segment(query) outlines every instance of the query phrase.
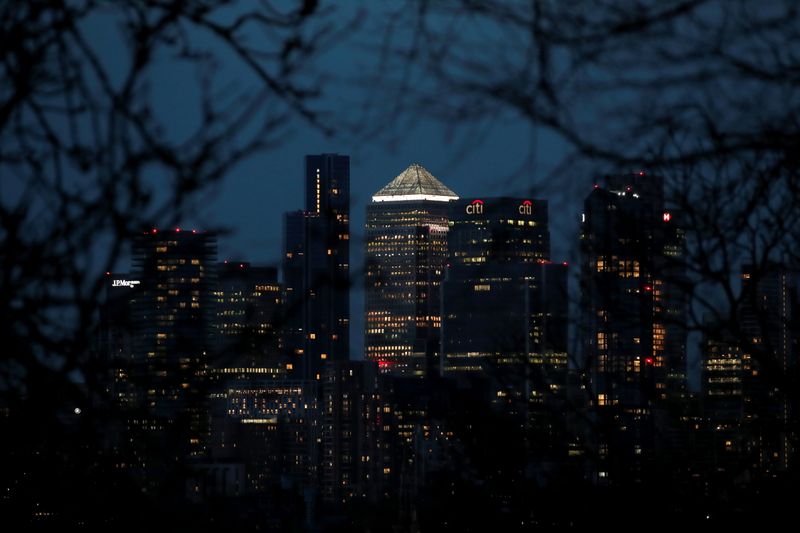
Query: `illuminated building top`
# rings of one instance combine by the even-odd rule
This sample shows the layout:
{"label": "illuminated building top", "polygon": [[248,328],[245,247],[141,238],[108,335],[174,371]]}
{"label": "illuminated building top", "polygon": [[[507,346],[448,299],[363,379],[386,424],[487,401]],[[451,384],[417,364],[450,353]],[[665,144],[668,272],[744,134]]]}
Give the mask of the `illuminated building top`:
{"label": "illuminated building top", "polygon": [[418,201],[422,200],[444,202],[457,200],[458,196],[443,184],[421,165],[415,163],[411,165],[388,184],[377,192],[372,198],[374,202],[387,202]]}

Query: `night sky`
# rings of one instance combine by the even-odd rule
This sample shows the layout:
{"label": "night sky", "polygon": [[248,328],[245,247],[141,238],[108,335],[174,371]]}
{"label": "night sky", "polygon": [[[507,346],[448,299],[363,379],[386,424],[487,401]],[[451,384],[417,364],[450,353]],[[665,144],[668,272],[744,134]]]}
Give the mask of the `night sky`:
{"label": "night sky", "polygon": [[[186,227],[221,230],[219,258],[278,265],[282,254],[282,213],[303,208],[303,155],[329,152],[351,156],[351,266],[354,277],[351,298],[351,357],[360,359],[363,341],[362,238],[366,203],[374,193],[412,163],[420,163],[460,196],[529,196],[549,200],[553,260],[576,262],[578,229],[582,202],[593,180],[582,171],[571,175],[554,174],[568,154],[568,145],[552,134],[517,116],[501,113],[490,123],[453,127],[428,116],[424,109],[413,108],[387,121],[388,109],[395,103],[386,90],[372,81],[380,69],[378,43],[390,13],[388,7],[356,2],[336,4],[335,22],[345,25],[356,16],[359,22],[316,58],[313,69],[324,77],[321,96],[313,103],[336,133],[330,138],[297,117],[284,125],[273,140],[274,147],[253,156],[233,169],[224,179],[198,196],[190,213],[181,223]],[[153,59],[150,91],[159,118],[177,139],[197,125],[197,78],[195,72],[166,56]],[[86,30],[111,75],[124,72],[130,54],[114,21],[99,15],[87,21]],[[221,60],[212,83],[223,91],[230,85],[246,90],[259,84],[245,66],[209,39],[208,46]],[[117,271],[130,269],[129,257],[122,257]],[[366,6],[360,17],[355,14]]]}

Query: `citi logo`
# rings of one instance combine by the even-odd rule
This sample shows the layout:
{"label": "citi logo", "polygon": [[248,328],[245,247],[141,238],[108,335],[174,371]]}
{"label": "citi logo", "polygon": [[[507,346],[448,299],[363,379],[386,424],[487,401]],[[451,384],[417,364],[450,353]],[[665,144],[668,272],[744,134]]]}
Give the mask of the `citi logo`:
{"label": "citi logo", "polygon": [[532,215],[532,203],[530,200],[526,200],[522,202],[522,203],[518,208],[518,210],[519,214],[528,215]]}
{"label": "citi logo", "polygon": [[466,213],[471,215],[476,214],[483,214],[484,210],[484,201],[477,199],[472,201],[469,205],[467,205],[465,209]]}

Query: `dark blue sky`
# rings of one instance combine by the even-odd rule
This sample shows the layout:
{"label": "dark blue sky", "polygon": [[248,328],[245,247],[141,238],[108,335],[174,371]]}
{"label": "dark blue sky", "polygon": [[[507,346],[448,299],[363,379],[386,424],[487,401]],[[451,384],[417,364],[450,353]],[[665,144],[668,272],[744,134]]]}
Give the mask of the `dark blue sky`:
{"label": "dark blue sky", "polygon": [[[231,232],[219,239],[219,259],[244,260],[261,264],[279,264],[282,251],[282,213],[303,207],[303,155],[330,152],[351,155],[351,212],[353,289],[352,296],[352,356],[361,358],[363,338],[362,241],[365,207],[372,194],[411,164],[418,161],[460,196],[523,195],[557,199],[559,204],[551,207],[554,258],[573,260],[581,197],[564,197],[564,184],[587,183],[590,179],[572,175],[556,181],[543,179],[565,155],[565,145],[543,131],[534,132],[526,121],[514,116],[500,116],[490,124],[482,126],[476,141],[466,142],[478,129],[470,128],[462,130],[426,117],[424,110],[414,109],[398,117],[398,123],[377,124],[359,114],[364,102],[373,102],[368,116],[385,118],[384,108],[395,103],[382,95],[380,86],[369,82],[379,68],[379,55],[373,44],[387,14],[370,6],[369,17],[319,57],[316,66],[328,79],[314,107],[324,110],[335,135],[328,138],[300,119],[293,120],[277,147],[259,154],[236,167],[223,181],[197,199],[195,213],[184,225],[205,228],[221,227]],[[176,69],[168,62],[154,71],[160,116],[179,132],[193,125],[192,107],[184,100],[195,82],[189,70]],[[231,59],[219,74],[245,83],[255,83],[245,66]],[[98,38],[107,41],[109,52],[118,47],[113,29],[101,23],[93,30]],[[372,129],[377,127],[377,135],[362,136],[353,123]],[[348,4],[340,8],[343,24],[352,13]]]}
{"label": "dark blue sky", "polygon": [[[392,6],[355,2],[334,3],[335,10],[324,21],[350,29],[328,43],[310,66],[308,75],[321,78],[321,96],[312,102],[313,109],[321,110],[325,125],[335,133],[325,137],[319,129],[297,117],[284,123],[272,140],[274,147],[256,154],[235,167],[220,181],[195,199],[194,208],[180,223],[185,227],[224,230],[219,240],[219,259],[245,260],[257,264],[279,265],[282,253],[283,212],[303,208],[303,155],[326,152],[348,154],[351,158],[351,213],[353,289],[351,299],[351,356],[360,359],[363,345],[363,318],[362,241],[365,207],[372,194],[414,162],[420,163],[460,196],[524,196],[549,200],[553,259],[576,262],[578,224],[583,198],[591,189],[592,178],[579,171],[571,175],[553,175],[568,153],[567,145],[545,130],[534,130],[526,119],[501,111],[490,121],[476,125],[438,121],[419,108],[411,108],[387,121],[396,102],[391,89],[375,81],[384,66],[378,49]],[[172,138],[183,139],[198,127],[198,77],[194,67],[176,58],[176,50],[168,48],[154,58],[148,70],[148,89],[156,118]],[[85,21],[86,38],[114,82],[120,83],[132,57],[113,10],[102,10]],[[214,54],[218,66],[211,81],[222,101],[239,91],[255,91],[262,87],[250,69],[212,36],[190,31],[193,45]],[[259,33],[247,35],[249,45],[265,46]],[[117,271],[130,270],[129,256],[121,258]],[[410,72],[409,79],[419,84],[418,73]],[[161,188],[155,176],[154,192]],[[347,26],[356,17],[359,24]],[[359,7],[367,10],[357,17]]]}
{"label": "dark blue sky", "polygon": [[[398,143],[391,146],[379,139],[372,143],[355,142],[346,138],[325,139],[312,128],[302,126],[276,150],[256,156],[241,166],[203,197],[197,217],[197,226],[228,228],[232,232],[219,240],[220,258],[247,260],[256,263],[278,264],[282,251],[282,213],[303,207],[303,155],[312,153],[335,152],[351,155],[351,224],[352,240],[351,263],[355,275],[351,306],[353,354],[360,355],[362,340],[363,293],[361,289],[362,242],[365,208],[372,194],[414,162],[419,162],[460,196],[527,195],[532,187],[538,188],[546,168],[558,162],[563,155],[556,143],[544,150],[536,168],[526,167],[531,136],[529,126],[521,120],[495,126],[479,145],[464,151],[455,143],[446,141],[446,128],[433,122],[421,122]],[[570,258],[577,242],[577,226],[582,198],[559,198],[561,208],[551,209],[551,223],[554,227],[553,254],[556,258]],[[342,96],[337,90],[327,97],[333,101]]]}
{"label": "dark blue sky", "polygon": [[[322,113],[324,125],[335,134],[327,137],[317,128],[296,116],[286,121],[271,139],[272,147],[245,160],[195,200],[193,210],[180,222],[182,226],[224,231],[219,240],[219,259],[245,260],[255,264],[279,265],[282,253],[283,212],[304,208],[303,155],[329,152],[351,156],[351,214],[353,290],[351,296],[351,357],[361,358],[363,345],[363,231],[365,207],[372,194],[412,163],[420,163],[460,196],[522,196],[550,201],[552,259],[577,264],[578,228],[582,204],[594,180],[584,161],[569,161],[570,146],[543,128],[534,129],[528,120],[498,108],[496,116],[477,124],[458,121],[440,122],[419,107],[409,108],[395,117],[391,112],[397,102],[393,88],[380,84],[379,74],[386,71],[378,48],[395,5],[353,1],[332,3],[324,22],[347,30],[325,44],[305,75],[321,89],[321,96],[310,104]],[[148,70],[148,89],[155,116],[172,138],[183,139],[198,127],[198,78],[193,67],[176,58],[176,50],[168,48],[154,58]],[[192,45],[213,53],[218,67],[211,80],[221,103],[236,98],[237,91],[254,92],[262,86],[251,70],[213,37],[191,29]],[[114,82],[119,83],[132,57],[111,7],[85,21],[86,37]],[[269,46],[261,34],[247,34],[248,46]],[[406,78],[413,84],[429,82],[412,68]],[[576,268],[572,268],[571,297],[577,299]],[[117,271],[130,270],[130,258],[122,257]],[[2,193],[14,197],[14,185],[2,185]],[[596,172],[625,172],[639,169],[601,169]],[[154,176],[154,191],[165,189]],[[449,93],[442,91],[440,96],[445,103]],[[266,100],[264,108],[270,109],[274,102]],[[506,35],[494,33],[502,42]]]}

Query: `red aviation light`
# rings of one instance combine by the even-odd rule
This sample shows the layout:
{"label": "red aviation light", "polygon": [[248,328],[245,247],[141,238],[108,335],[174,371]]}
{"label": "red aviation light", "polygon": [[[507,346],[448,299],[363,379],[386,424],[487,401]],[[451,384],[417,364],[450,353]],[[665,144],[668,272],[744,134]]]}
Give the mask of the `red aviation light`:
{"label": "red aviation light", "polygon": [[666,222],[670,222],[671,220],[671,213],[667,212],[664,212],[662,216],[663,221]]}
{"label": "red aviation light", "polygon": [[158,229],[156,228],[152,228],[151,231],[152,234],[156,234],[158,233]]}
{"label": "red aviation light", "polygon": [[180,227],[176,227],[175,230],[175,232],[181,232],[181,228]]}
{"label": "red aviation light", "polygon": [[645,363],[652,366],[654,363],[654,358],[652,357],[646,357],[645,359]]}
{"label": "red aviation light", "polygon": [[600,185],[598,184],[594,184],[593,188],[595,189],[599,189],[600,187]]}
{"label": "red aviation light", "polygon": [[653,290],[652,286],[648,285],[645,285],[644,288],[645,291],[650,292]]}
{"label": "red aviation light", "polygon": [[568,267],[568,262],[565,261],[561,264],[566,267],[567,265]]}
{"label": "red aviation light", "polygon": [[646,175],[646,171],[642,170],[640,170],[638,174],[638,175],[643,177],[644,176]]}

